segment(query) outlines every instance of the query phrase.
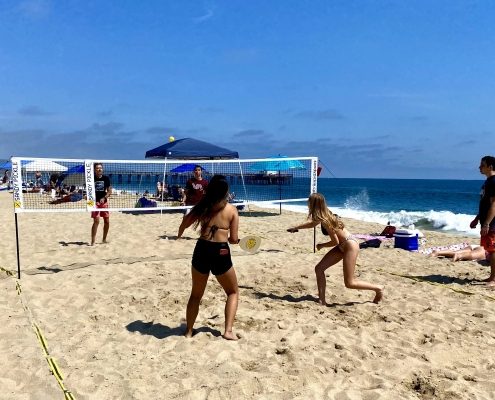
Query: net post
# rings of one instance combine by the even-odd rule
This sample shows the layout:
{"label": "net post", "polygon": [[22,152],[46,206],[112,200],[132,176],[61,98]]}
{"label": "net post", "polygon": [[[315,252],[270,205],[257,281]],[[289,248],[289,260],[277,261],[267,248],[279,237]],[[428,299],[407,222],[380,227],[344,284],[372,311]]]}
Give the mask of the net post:
{"label": "net post", "polygon": [[19,246],[18,221],[17,213],[14,213],[15,219],[15,225],[16,243],[17,263],[18,279],[22,278],[21,277],[20,266],[20,255]]}
{"label": "net post", "polygon": [[86,202],[87,211],[94,211],[96,208],[96,195],[94,183],[94,160],[85,160],[85,172],[86,194],[87,197]]}
{"label": "net post", "polygon": [[20,271],[20,260],[19,239],[18,218],[17,213],[22,210],[23,206],[22,181],[22,164],[19,158],[12,157],[11,160],[12,167],[11,172],[11,176],[13,187],[13,200],[15,223],[16,245],[18,280],[21,276]]}

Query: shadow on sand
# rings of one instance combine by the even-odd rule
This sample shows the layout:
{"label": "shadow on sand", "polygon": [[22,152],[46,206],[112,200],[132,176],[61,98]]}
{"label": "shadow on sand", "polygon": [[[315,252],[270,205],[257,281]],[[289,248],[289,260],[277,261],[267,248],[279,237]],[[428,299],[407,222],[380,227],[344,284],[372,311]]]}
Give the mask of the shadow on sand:
{"label": "shadow on sand", "polygon": [[[148,335],[156,337],[158,339],[162,339],[173,336],[183,336],[185,331],[186,326],[184,322],[179,327],[171,327],[158,323],[150,322],[146,322],[138,320],[127,325],[126,328],[129,332],[138,332],[143,335]],[[209,327],[200,327],[202,328],[194,329],[193,336],[200,333],[210,333],[216,337],[221,337],[221,332],[217,330],[213,329]]]}

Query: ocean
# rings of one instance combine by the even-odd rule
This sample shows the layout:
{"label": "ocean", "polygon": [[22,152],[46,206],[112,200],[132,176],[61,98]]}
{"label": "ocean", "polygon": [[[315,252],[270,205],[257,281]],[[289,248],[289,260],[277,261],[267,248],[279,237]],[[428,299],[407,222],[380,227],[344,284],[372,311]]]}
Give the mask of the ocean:
{"label": "ocean", "polygon": [[[384,225],[391,224],[398,227],[408,227],[413,225],[418,229],[435,230],[477,236],[480,229],[470,229],[469,225],[477,212],[481,185],[485,179],[475,180],[380,179],[320,178],[319,177],[317,190],[324,195],[331,210],[341,216]],[[259,201],[277,198],[287,199],[296,198],[308,198],[310,183],[308,178],[296,178],[288,185],[244,185],[238,178],[230,181],[230,190],[236,194],[236,200],[251,200],[261,207],[279,209],[279,204],[257,203]],[[142,193],[146,189],[152,193],[156,192],[156,182],[150,178],[145,181],[139,181],[135,180],[124,185],[112,182],[114,188]],[[307,214],[306,201],[300,202],[283,203],[281,208]],[[187,178],[186,175],[179,180],[169,181],[169,185],[177,184],[183,187]]]}
{"label": "ocean", "polygon": [[[413,225],[418,229],[434,230],[479,236],[479,229],[470,229],[469,224],[477,213],[481,186],[484,180],[461,180],[363,179],[321,178],[318,181],[318,191],[324,195],[331,210],[341,216],[384,225],[388,223],[397,226],[407,227]],[[307,214],[306,202],[283,204],[281,208]]]}

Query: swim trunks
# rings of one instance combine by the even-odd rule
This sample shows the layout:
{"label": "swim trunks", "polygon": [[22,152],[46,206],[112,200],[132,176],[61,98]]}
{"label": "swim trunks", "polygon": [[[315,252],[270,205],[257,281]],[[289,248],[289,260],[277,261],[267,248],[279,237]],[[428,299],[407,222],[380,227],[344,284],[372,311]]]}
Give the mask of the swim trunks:
{"label": "swim trunks", "polygon": [[[91,214],[91,218],[97,218],[101,216],[103,218],[108,218],[109,216],[109,211],[92,211]],[[104,203],[96,203],[96,208],[100,208],[98,209],[104,208],[108,208],[108,201]]]}
{"label": "swim trunks", "polygon": [[202,239],[198,239],[193,253],[192,262],[192,267],[202,274],[207,274],[211,271],[214,276],[221,275],[227,272],[233,266],[229,246],[227,242],[214,242]]}
{"label": "swim trunks", "polygon": [[480,241],[480,245],[484,247],[485,251],[489,253],[494,253],[495,251],[495,232],[493,231],[489,231],[486,235],[482,235]]}

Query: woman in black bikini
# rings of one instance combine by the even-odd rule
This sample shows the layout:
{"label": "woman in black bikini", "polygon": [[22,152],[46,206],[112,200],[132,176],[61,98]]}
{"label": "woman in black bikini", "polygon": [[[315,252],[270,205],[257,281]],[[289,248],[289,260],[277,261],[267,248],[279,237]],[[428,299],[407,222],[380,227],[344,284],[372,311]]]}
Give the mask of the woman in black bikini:
{"label": "woman in black bikini", "polygon": [[326,305],[325,295],[326,289],[326,285],[325,270],[343,260],[344,283],[347,288],[362,290],[370,290],[375,292],[374,303],[381,302],[383,295],[383,287],[366,282],[357,280],[354,273],[355,271],[356,260],[359,252],[359,244],[352,234],[345,228],[344,224],[337,215],[333,214],[327,207],[324,196],[318,193],[312,193],[308,200],[308,205],[309,213],[308,218],[310,221],[292,228],[286,230],[292,233],[296,232],[300,229],[312,228],[320,224],[324,234],[329,236],[331,240],[325,243],[319,243],[316,248],[319,250],[325,247],[333,247],[322,259],[315,267],[319,299],[320,305]]}
{"label": "woman in black bikini", "polygon": [[215,175],[211,180],[201,201],[191,209],[191,212],[184,217],[178,231],[178,238],[181,238],[185,229],[194,224],[195,230],[200,225],[200,236],[195,247],[192,260],[192,291],[187,305],[186,316],[187,325],[185,336],[192,337],[194,323],[198,314],[200,302],[205,290],[209,275],[211,271],[225,291],[227,298],[225,309],[225,329],[223,337],[229,340],[237,340],[238,338],[232,330],[238,303],[239,292],[236,274],[232,265],[229,243],[235,244],[239,243],[238,232],[239,219],[236,207],[228,203],[229,186],[224,176]]}

